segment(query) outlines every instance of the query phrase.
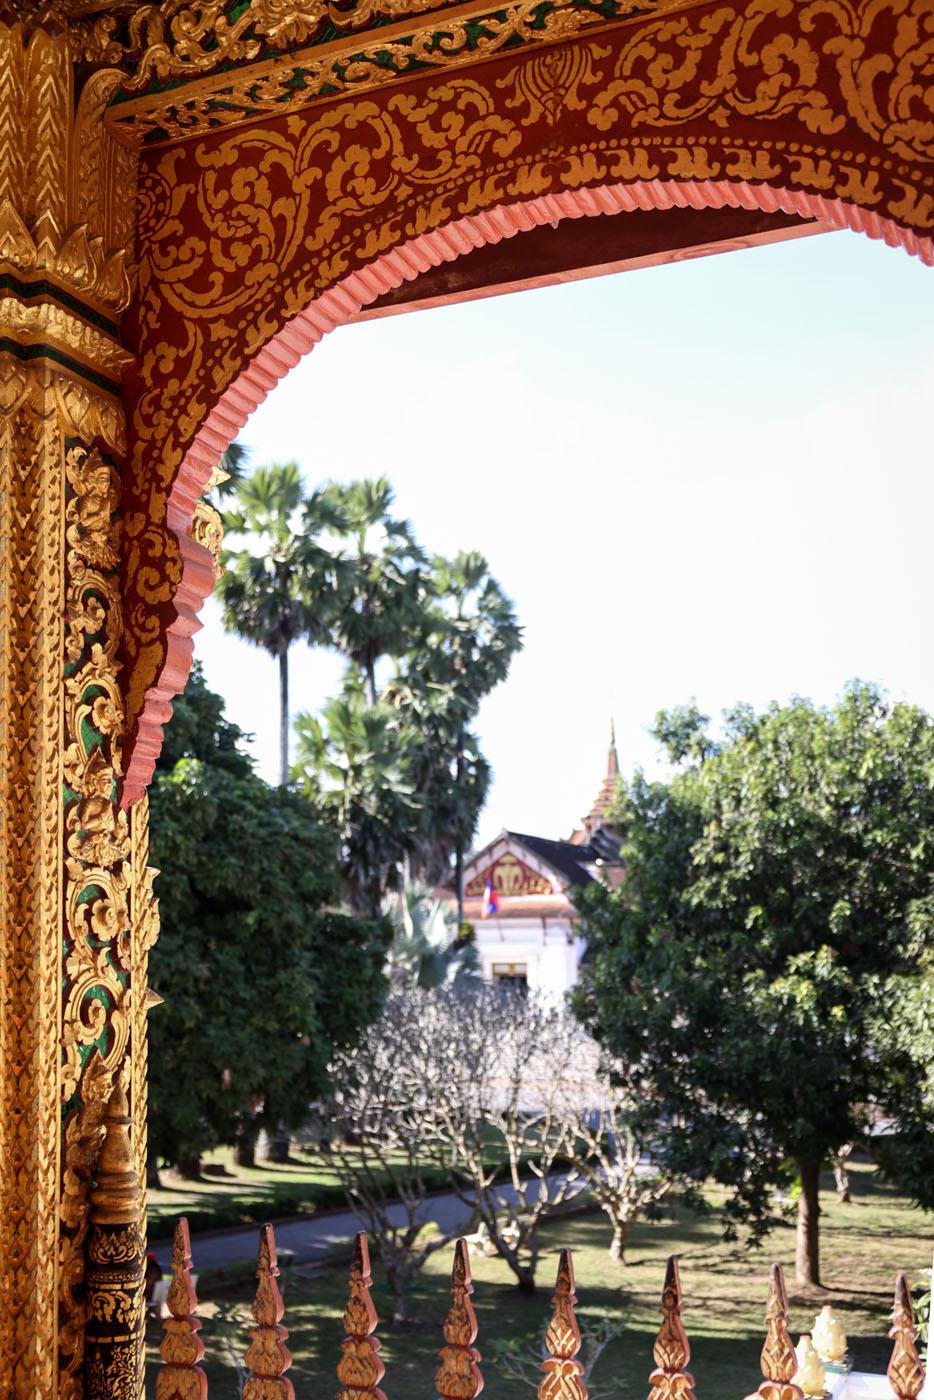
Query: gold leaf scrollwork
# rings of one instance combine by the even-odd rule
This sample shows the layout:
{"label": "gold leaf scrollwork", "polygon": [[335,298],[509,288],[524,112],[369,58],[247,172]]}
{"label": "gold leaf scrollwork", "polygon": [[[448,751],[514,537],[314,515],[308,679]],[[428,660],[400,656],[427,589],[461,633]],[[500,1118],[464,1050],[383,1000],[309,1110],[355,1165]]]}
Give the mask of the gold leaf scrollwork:
{"label": "gold leaf scrollwork", "polygon": [[63,1273],[60,1393],[77,1397],[88,1307],[105,1307],[101,1298],[81,1299],[88,1226],[88,1192],[94,1158],[101,1139],[104,1108],[117,1069],[124,1062],[130,1033],[127,985],[131,967],[128,901],[130,843],[126,817],[116,807],[124,718],[118,679],[122,611],[119,580],[119,478],[113,465],[97,450],[73,441],[65,450],[66,507],[65,744],[63,769],[66,786],[65,837],[64,970],[62,1094],[67,1105],[73,1103],[66,1127],[64,1189],[61,1212]]}

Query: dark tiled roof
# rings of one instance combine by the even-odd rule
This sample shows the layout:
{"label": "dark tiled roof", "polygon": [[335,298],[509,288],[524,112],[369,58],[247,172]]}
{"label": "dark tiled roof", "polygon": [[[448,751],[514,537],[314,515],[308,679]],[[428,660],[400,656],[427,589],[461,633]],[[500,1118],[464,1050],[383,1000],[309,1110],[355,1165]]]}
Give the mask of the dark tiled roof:
{"label": "dark tiled roof", "polygon": [[608,827],[601,826],[591,834],[589,845],[592,860],[601,860],[609,864],[620,864],[621,841],[619,835]]}
{"label": "dark tiled roof", "polygon": [[[524,846],[531,852],[539,857],[573,884],[584,885],[591,882],[594,878],[586,867],[599,859],[607,859],[606,855],[598,849],[596,841],[583,845],[575,845],[571,842],[554,840],[511,831],[504,833]],[[595,834],[602,836],[603,832]]]}

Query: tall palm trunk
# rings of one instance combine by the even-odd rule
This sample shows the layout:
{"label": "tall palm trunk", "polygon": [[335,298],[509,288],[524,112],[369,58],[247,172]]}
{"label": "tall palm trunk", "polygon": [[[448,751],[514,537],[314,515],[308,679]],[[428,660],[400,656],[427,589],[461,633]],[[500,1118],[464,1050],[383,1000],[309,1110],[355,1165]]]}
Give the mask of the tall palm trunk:
{"label": "tall palm trunk", "polygon": [[[457,921],[457,936],[460,937],[464,922],[463,860],[463,843],[460,829],[458,826],[455,848],[455,878]],[[455,788],[459,799],[462,778],[463,758],[463,727],[461,726],[458,732],[455,773]]]}
{"label": "tall palm trunk", "polygon": [[280,786],[287,786],[289,779],[289,689],[288,662],[288,647],[286,646],[279,654],[280,706]]}

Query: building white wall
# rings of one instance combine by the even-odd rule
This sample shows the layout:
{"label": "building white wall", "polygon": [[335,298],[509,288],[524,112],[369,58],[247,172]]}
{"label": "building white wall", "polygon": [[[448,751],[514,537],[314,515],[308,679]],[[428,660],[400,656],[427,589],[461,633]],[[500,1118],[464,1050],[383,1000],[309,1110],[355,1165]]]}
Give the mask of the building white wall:
{"label": "building white wall", "polygon": [[586,941],[575,932],[570,921],[556,918],[500,919],[494,916],[476,924],[476,947],[484,980],[493,981],[495,964],[509,964],[525,966],[528,986],[549,999],[561,1000],[575,984]]}

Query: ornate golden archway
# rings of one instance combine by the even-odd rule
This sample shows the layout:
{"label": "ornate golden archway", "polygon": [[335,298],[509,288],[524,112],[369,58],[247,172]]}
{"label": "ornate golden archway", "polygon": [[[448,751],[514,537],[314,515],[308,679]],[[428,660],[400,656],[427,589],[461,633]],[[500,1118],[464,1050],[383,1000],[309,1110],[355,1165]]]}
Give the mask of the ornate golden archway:
{"label": "ornate golden archway", "polygon": [[[0,355],[0,1264],[0,1391],[16,1396],[139,1394],[140,1181],[145,1157],[146,961],[157,931],[143,797],[174,695],[184,686],[199,606],[213,584],[217,526],[199,500],[220,452],[275,381],[327,331],[369,308],[445,293],[444,266],[464,266],[460,288],[473,292],[542,272],[660,259],[673,250],[720,248],[829,227],[851,227],[934,262],[933,10],[926,0],[328,0],[9,0],[0,5],[0,286],[4,323]],[[133,1140],[121,1185],[88,1209],[105,1101],[121,1075],[129,1097]]]}

